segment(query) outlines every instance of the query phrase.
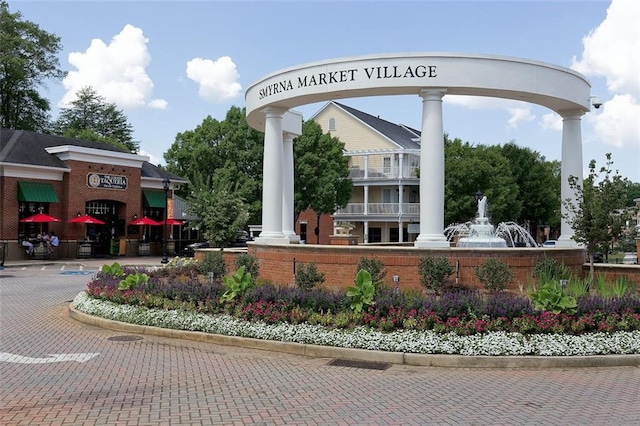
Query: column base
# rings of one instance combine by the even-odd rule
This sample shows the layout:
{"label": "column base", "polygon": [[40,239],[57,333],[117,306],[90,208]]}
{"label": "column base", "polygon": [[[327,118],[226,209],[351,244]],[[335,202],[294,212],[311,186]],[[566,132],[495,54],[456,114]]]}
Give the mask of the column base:
{"label": "column base", "polygon": [[284,237],[288,239],[291,243],[298,243],[300,240],[300,236],[294,233],[290,233],[285,231],[284,233]]}
{"label": "column base", "polygon": [[423,235],[419,235],[414,243],[414,247],[419,248],[450,248],[450,244],[444,235]]}
{"label": "column base", "polygon": [[254,239],[254,243],[260,245],[286,245],[290,244],[290,240],[282,234],[276,235],[278,234],[272,235],[264,235],[264,233]]}

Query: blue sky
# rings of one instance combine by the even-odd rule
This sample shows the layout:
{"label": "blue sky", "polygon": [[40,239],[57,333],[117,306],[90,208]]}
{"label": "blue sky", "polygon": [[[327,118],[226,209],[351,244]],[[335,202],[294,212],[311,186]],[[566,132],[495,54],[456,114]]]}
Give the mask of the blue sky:
{"label": "blue sky", "polygon": [[[640,0],[542,1],[277,1],[136,1],[44,1],[10,0],[10,11],[21,11],[23,17],[62,37],[61,68],[70,72],[64,83],[50,83],[44,93],[54,105],[53,118],[57,117],[59,106],[72,99],[77,89],[88,84],[124,111],[135,130],[134,137],[141,142],[141,151],[155,163],[164,163],[163,155],[180,132],[194,129],[208,114],[221,121],[231,106],[244,106],[244,90],[253,82],[279,69],[314,61],[365,54],[415,52],[448,52],[505,55],[547,62],[577,70],[591,80],[592,90],[605,104],[582,117],[583,159],[585,170],[591,158],[603,165],[607,151],[613,153],[614,167],[631,180],[640,181]],[[496,145],[511,141],[530,148],[553,160],[561,157],[561,130],[559,117],[545,108],[511,101],[447,96],[444,105],[444,130],[451,136],[476,144]],[[345,104],[390,121],[420,128],[421,100],[418,96],[392,96],[341,100]],[[296,108],[308,119],[323,105],[317,104]]]}

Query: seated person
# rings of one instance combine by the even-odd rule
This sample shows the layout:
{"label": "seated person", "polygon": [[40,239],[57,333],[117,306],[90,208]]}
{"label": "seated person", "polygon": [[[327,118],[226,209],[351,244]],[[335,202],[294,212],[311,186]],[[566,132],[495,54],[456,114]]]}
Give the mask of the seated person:
{"label": "seated person", "polygon": [[49,240],[48,249],[49,253],[51,253],[54,251],[53,248],[58,246],[59,244],[59,239],[55,233],[53,232],[51,232]]}
{"label": "seated person", "polygon": [[30,255],[33,255],[34,251],[34,244],[30,241],[25,239],[21,244],[22,246],[26,247],[26,253]]}

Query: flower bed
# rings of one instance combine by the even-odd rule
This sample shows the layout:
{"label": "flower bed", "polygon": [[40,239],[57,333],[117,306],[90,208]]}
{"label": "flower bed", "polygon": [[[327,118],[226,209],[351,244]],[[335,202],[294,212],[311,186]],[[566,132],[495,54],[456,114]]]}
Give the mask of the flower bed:
{"label": "flower bed", "polygon": [[451,354],[501,356],[514,355],[573,356],[617,354],[640,354],[640,331],[628,331],[590,333],[579,335],[545,334],[524,335],[520,333],[490,332],[468,336],[460,336],[454,332],[438,333],[431,330],[409,330],[382,332],[361,325],[353,329],[338,329],[304,323],[296,325],[285,323],[269,324],[259,321],[246,321],[227,314],[214,315],[178,310],[153,309],[137,306],[119,304],[93,298],[84,292],[77,295],[73,302],[75,308],[87,314],[128,323],[174,329],[297,343],[421,354]]}
{"label": "flower bed", "polygon": [[239,297],[223,303],[220,299],[226,289],[220,281],[203,279],[193,268],[175,271],[161,270],[133,289],[117,289],[121,278],[101,272],[74,301],[75,308],[84,313],[136,324],[289,342],[412,353],[482,355],[565,355],[640,354],[640,300],[637,296],[607,297],[588,295],[579,298],[574,314],[533,311],[529,298],[496,292],[485,294],[474,291],[460,291],[439,295],[397,291],[383,288],[377,290],[374,304],[368,306],[360,312],[350,309],[347,295],[322,289],[307,290],[264,284],[251,288]]}

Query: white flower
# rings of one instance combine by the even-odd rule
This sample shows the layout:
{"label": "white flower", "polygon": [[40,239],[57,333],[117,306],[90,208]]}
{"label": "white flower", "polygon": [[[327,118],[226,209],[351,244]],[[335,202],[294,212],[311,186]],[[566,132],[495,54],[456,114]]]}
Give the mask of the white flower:
{"label": "white flower", "polygon": [[296,343],[409,353],[434,354],[456,354],[474,356],[542,355],[547,356],[574,356],[616,354],[640,354],[640,331],[605,333],[593,333],[581,335],[565,335],[551,334],[523,335],[519,333],[491,332],[469,336],[460,336],[454,333],[440,334],[430,331],[404,330],[385,333],[362,326],[351,330],[331,329],[318,325],[269,324],[242,320],[228,315],[210,315],[180,311],[170,311],[125,305],[94,299],[83,292],[74,297],[73,305],[77,310],[86,314],[128,323],[217,334]]}

